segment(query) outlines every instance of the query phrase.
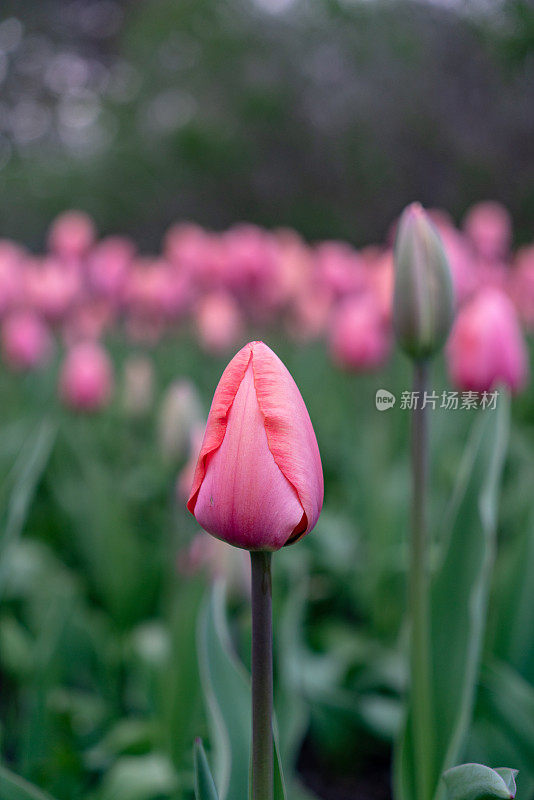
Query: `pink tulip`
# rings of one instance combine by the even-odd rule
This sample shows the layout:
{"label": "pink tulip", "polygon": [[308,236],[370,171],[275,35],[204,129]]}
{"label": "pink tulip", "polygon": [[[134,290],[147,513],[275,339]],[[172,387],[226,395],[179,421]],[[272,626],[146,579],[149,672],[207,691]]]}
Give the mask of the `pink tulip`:
{"label": "pink tulip", "polygon": [[176,272],[166,261],[144,258],[138,260],[130,272],[125,290],[126,299],[129,307],[136,315],[146,319],[164,319],[174,318],[184,311],[189,302],[190,296],[190,290],[187,275]]}
{"label": "pink tulip", "polygon": [[80,275],[77,270],[71,268],[63,262],[56,259],[46,258],[41,261],[35,260],[27,262],[24,275],[25,293],[26,302],[34,309],[48,320],[55,322],[65,317],[75,303],[80,297],[82,289]]}
{"label": "pink tulip", "polygon": [[2,343],[4,359],[9,366],[16,370],[28,370],[42,365],[48,361],[52,351],[52,340],[46,324],[36,315],[29,311],[12,312],[5,320],[2,327]]}
{"label": "pink tulip", "polygon": [[232,545],[251,550],[276,550],[301,538],[313,528],[321,511],[323,499],[323,478],[319,452],[314,432],[305,404],[293,379],[287,369],[274,353],[263,342],[251,342],[241,349],[225,369],[214,396],[187,506],[204,529]]}
{"label": "pink tulip", "polygon": [[528,374],[527,352],[515,309],[509,298],[499,290],[492,287],[483,290],[460,311],[451,332],[447,348],[449,370],[453,383],[461,389],[480,392],[489,391],[502,382],[513,391],[517,391],[525,384]]}
{"label": "pink tulip", "polygon": [[336,299],[365,289],[365,275],[363,259],[351,246],[343,242],[327,241],[318,245],[315,251],[317,277],[323,289],[331,293]]}
{"label": "pink tulip", "polygon": [[241,313],[237,303],[231,295],[225,292],[214,292],[203,297],[196,308],[196,326],[201,346],[210,353],[219,354],[227,351],[235,347],[242,335],[243,326]]}
{"label": "pink tulip", "polygon": [[113,388],[113,369],[109,358],[105,350],[98,344],[94,342],[82,342],[73,346],[68,352],[62,366],[60,378],[60,394],[65,404],[76,410],[88,412],[98,410],[105,406],[110,400]]}
{"label": "pink tulip", "polygon": [[80,211],[68,211],[57,217],[50,230],[48,241],[50,249],[55,255],[68,260],[77,260],[85,256],[95,240],[95,230],[94,223],[88,215]]}
{"label": "pink tulip", "polygon": [[70,346],[80,341],[97,340],[102,337],[106,329],[110,328],[115,318],[115,314],[113,306],[110,302],[104,299],[90,299],[83,304],[72,308],[62,327],[63,339],[66,345]]}
{"label": "pink tulip", "polygon": [[254,225],[242,224],[233,227],[223,234],[222,241],[226,263],[225,272],[226,284],[250,310],[255,316],[268,314],[282,302],[278,277],[279,273],[278,249],[275,237],[271,234]]}
{"label": "pink tulip", "polygon": [[0,314],[3,314],[17,304],[21,297],[22,293],[22,266],[26,254],[19,246],[8,240],[0,240]]}
{"label": "pink tulip", "polygon": [[464,223],[464,229],[467,237],[471,242],[477,254],[488,261],[501,260],[507,258],[512,236],[512,228],[510,214],[502,205],[496,202],[482,202],[472,207],[466,216]]}
{"label": "pink tulip", "polygon": [[288,317],[287,325],[290,336],[300,342],[306,342],[320,338],[325,332],[332,307],[332,299],[331,294],[325,291],[316,284],[312,283],[303,287],[292,303]]}
{"label": "pink tulip", "polygon": [[192,224],[178,224],[171,227],[165,236],[164,249],[164,255],[178,272],[188,277],[191,282],[199,286],[218,286],[223,284],[226,267],[226,261],[220,236],[203,230],[200,226]]}
{"label": "pink tulip", "polygon": [[530,245],[522,248],[518,251],[516,258],[515,263],[510,275],[510,293],[522,320],[531,332],[534,328],[534,245]]}
{"label": "pink tulip", "polygon": [[376,299],[369,293],[344,300],[335,311],[332,318],[329,337],[330,349],[334,359],[342,368],[358,371],[370,370],[382,367],[389,355],[391,343],[390,330],[384,319]]}
{"label": "pink tulip", "polygon": [[91,287],[96,294],[116,301],[120,300],[122,292],[135,251],[133,243],[128,238],[117,236],[110,236],[99,243],[92,251],[88,260],[89,279]]}

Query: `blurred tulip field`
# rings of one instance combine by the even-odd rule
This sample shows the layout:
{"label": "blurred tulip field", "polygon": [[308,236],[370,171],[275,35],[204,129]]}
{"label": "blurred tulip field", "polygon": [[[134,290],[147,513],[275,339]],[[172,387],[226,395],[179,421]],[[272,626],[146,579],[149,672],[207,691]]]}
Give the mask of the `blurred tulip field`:
{"label": "blurred tulip field", "polygon": [[[245,554],[202,533],[185,507],[211,395],[228,357],[250,338],[263,338],[281,355],[301,389],[316,431],[325,473],[325,508],[313,535],[278,556],[275,571],[277,621],[276,690],[284,767],[296,782],[293,797],[307,797],[304,786],[327,798],[332,774],[341,782],[338,796],[388,796],[390,746],[400,723],[406,672],[403,628],[409,483],[406,449],[410,378],[407,360],[393,349],[391,326],[392,255],[387,243],[356,250],[342,241],[308,245],[293,230],[267,231],[245,224],[216,235],[192,225],[177,225],[167,232],[160,253],[150,257],[137,254],[133,240],[98,236],[88,216],[69,211],[52,223],[46,254],[35,256],[7,239],[1,243],[2,309],[2,515],[1,587],[2,753],[9,767],[58,798],[172,798],[192,796],[192,738],[207,737],[221,721],[203,693],[217,694],[230,740],[215,760],[234,798],[244,790],[232,784],[242,749],[231,718],[240,712],[229,687],[217,686],[218,659],[230,658],[227,637],[246,664],[250,629],[247,608],[249,580]],[[449,494],[467,492],[453,527],[460,535],[446,605],[475,570],[477,591],[490,593],[490,613],[473,715],[465,745],[466,758],[490,763],[507,761],[521,769],[522,790],[534,785],[533,752],[534,665],[532,571],[532,396],[528,384],[529,339],[534,303],[534,248],[511,249],[510,220],[504,208],[488,202],[471,208],[460,230],[441,212],[434,215],[449,249],[459,307],[446,352],[434,370],[432,517],[440,522],[432,532],[436,556],[446,544]],[[480,425],[492,436],[491,395],[515,391],[503,482],[491,475],[493,454],[477,452]],[[476,519],[481,494],[490,491],[498,507],[498,542],[481,540]],[[377,409],[374,395],[383,388],[398,398],[393,408]],[[198,659],[210,647],[209,665],[199,670]],[[239,687],[244,679],[238,670],[227,677]]]}
{"label": "blurred tulip field", "polygon": [[[534,253],[531,107],[516,105],[532,68],[530,4],[517,3],[495,50],[511,59],[501,73],[484,72],[490,96],[517,66],[505,121],[521,133],[509,146],[504,124],[485,153],[499,175],[494,181],[459,133],[457,172],[472,155],[473,180],[469,187],[443,187],[437,134],[413,172],[416,145],[379,141],[376,148],[398,148],[401,167],[385,168],[365,135],[344,153],[351,174],[343,192],[343,171],[325,113],[302,103],[316,127],[298,165],[296,128],[305,115],[290,103],[308,77],[325,91],[347,65],[331,57],[337,40],[346,43],[344,2],[324,9],[330,78],[302,54],[303,76],[280,57],[276,86],[269,83],[247,37],[259,12],[269,17],[264,46],[286,55],[300,18],[317,37],[321,19],[298,15],[295,2],[259,2],[254,12],[239,10],[241,51],[236,30],[217,28],[215,4],[201,3],[212,27],[195,50],[195,11],[176,12],[168,3],[102,2],[66,4],[87,29],[63,45],[72,60],[43,73],[48,84],[4,129],[2,120],[19,84],[36,86],[39,71],[19,68],[64,35],[50,3],[37,12],[10,2],[0,13],[0,204],[0,531],[0,800],[193,800],[195,793],[194,739],[204,743],[220,800],[247,800],[250,752],[250,568],[247,552],[206,534],[186,508],[213,394],[227,362],[249,341],[264,341],[281,358],[298,385],[316,433],[324,475],[324,507],[315,529],[298,544],[282,548],[273,560],[274,688],[277,758],[287,789],[275,800],[448,800],[442,783],[425,798],[412,789],[404,731],[410,686],[408,605],[411,411],[427,405],[431,448],[428,493],[435,742],[433,774],[468,762],[517,770],[518,800],[534,799]],[[454,320],[445,346],[432,363],[429,392],[415,396],[411,364],[396,343],[393,320],[395,234],[403,205],[421,199],[447,253],[454,292]],[[195,103],[166,86],[179,50],[188,70],[200,63],[200,76],[190,92],[214,112],[195,129]],[[263,91],[239,105],[225,47]],[[170,74],[162,80],[147,53],[172,21],[180,31],[158,57]],[[27,134],[39,103],[64,124],[39,135]],[[462,54],[485,39],[471,19],[454,40]],[[402,97],[386,114],[406,135],[407,105]],[[102,64],[101,89],[82,77],[84,60]],[[371,31],[378,17],[371,1],[355,12]],[[401,32],[390,53],[392,64],[411,48]],[[337,105],[332,117],[348,142],[350,125]],[[351,238],[352,198],[361,211]],[[102,102],[102,109],[85,125],[89,105]],[[216,107],[217,80],[228,93]],[[147,151],[134,141],[149,129]],[[129,92],[140,86],[139,114]],[[147,96],[151,80],[159,87],[155,100]],[[510,156],[499,171],[500,146]],[[143,122],[120,139],[134,118]],[[97,22],[113,32],[96,35]]]}

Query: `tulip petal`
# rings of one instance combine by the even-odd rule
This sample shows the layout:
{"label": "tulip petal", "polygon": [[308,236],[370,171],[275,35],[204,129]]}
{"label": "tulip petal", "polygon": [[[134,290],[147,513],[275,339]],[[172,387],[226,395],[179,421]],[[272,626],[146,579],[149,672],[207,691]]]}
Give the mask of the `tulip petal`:
{"label": "tulip petal", "polygon": [[307,533],[315,526],[322,508],[323,496],[323,478],[321,460],[315,435],[307,409],[296,383],[283,363],[269,347],[262,342],[254,342],[253,347],[253,366],[256,390],[259,405],[263,415],[269,448],[279,469],[296,490],[306,516],[306,527],[301,531],[294,530],[291,543]]}
{"label": "tulip petal", "polygon": [[210,454],[219,448],[222,443],[226,431],[228,415],[236,394],[242,381],[251,357],[251,346],[247,343],[230,362],[225,369],[215,392],[209,414],[205,433],[198,459],[187,507],[193,515],[199,490],[206,473],[207,460]]}
{"label": "tulip petal", "polygon": [[264,421],[256,395],[252,366],[250,362],[228,415],[226,432],[221,446],[210,454],[204,479],[198,493],[195,508],[195,517],[205,530],[233,545],[251,550],[276,550],[283,546],[296,530],[301,530],[304,512],[295,489],[279,469],[269,448]]}

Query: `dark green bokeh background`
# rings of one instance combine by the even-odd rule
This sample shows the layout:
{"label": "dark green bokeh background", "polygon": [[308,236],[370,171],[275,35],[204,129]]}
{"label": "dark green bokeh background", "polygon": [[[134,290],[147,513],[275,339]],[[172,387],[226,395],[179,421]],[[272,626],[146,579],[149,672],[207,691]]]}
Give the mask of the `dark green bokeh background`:
{"label": "dark green bokeh background", "polygon": [[90,0],[3,0],[1,19],[17,18],[24,24],[16,47],[3,58],[0,109],[0,233],[40,248],[51,217],[66,207],[79,207],[93,213],[102,232],[130,232],[145,249],[156,249],[166,226],[176,219],[191,219],[220,229],[244,218],[267,226],[292,225],[309,238],[344,237],[359,245],[383,239],[390,223],[406,203],[417,197],[426,205],[445,207],[458,220],[470,203],[487,198],[503,201],[513,214],[518,242],[531,238],[534,207],[534,8],[528,0],[438,3],[391,0],[355,2],[336,0]]}

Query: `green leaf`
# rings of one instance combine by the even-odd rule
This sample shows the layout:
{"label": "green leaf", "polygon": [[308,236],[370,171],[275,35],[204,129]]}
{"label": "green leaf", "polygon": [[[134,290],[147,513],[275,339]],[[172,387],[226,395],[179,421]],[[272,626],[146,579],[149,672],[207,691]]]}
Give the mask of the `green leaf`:
{"label": "green leaf", "polygon": [[528,683],[512,668],[507,665],[495,661],[483,668],[479,700],[486,714],[494,720],[506,736],[509,742],[523,759],[529,764],[534,764],[534,688]]}
{"label": "green leaf", "polygon": [[273,792],[274,800],[287,800],[287,797],[285,781],[283,773],[282,762],[280,753],[279,740],[276,727],[275,728],[275,732],[273,737],[274,741],[274,788]]}
{"label": "green leaf", "polygon": [[56,426],[48,419],[39,424],[38,428],[32,431],[23,444],[7,481],[10,487],[6,508],[2,510],[2,521],[0,541],[0,594],[4,588],[8,566],[6,557],[10,549],[15,543],[22,532],[37,485],[49,459],[56,433]]}
{"label": "green leaf", "polygon": [[[432,744],[433,756],[431,767],[432,787],[431,796],[440,796],[440,775],[458,760],[471,717],[486,618],[488,592],[494,557],[498,497],[501,474],[507,446],[509,422],[509,397],[501,391],[496,410],[480,412],[471,432],[460,468],[449,514],[445,518],[442,557],[432,581],[431,596],[431,646],[432,666],[431,685],[434,740]],[[416,771],[411,722],[413,710],[409,706],[403,732],[397,746],[395,769],[396,796],[400,800],[412,800],[416,795]]]}
{"label": "green leaf", "polygon": [[51,796],[19,776],[13,773],[4,767],[0,765],[0,796],[1,800],[54,800]]}
{"label": "green leaf", "polygon": [[204,749],[201,740],[197,739],[195,743],[194,753],[195,771],[195,792],[196,800],[219,800],[218,794],[215,785]]}
{"label": "green leaf", "polygon": [[511,797],[515,797],[516,791],[516,786],[515,779],[518,773],[518,770],[509,768],[495,768],[495,772],[500,775],[510,792]]}
{"label": "green leaf", "polygon": [[223,584],[218,582],[214,586],[200,613],[198,635],[198,648],[201,679],[204,696],[206,701],[215,763],[214,773],[221,800],[248,797],[248,777],[251,741],[250,722],[250,682],[249,677],[232,650],[225,617],[225,596]]}
{"label": "green leaf", "polygon": [[[251,743],[251,684],[249,675],[237,658],[231,646],[226,619],[226,607],[224,585],[219,581],[214,587],[200,614],[198,637],[199,659],[202,685],[208,709],[211,737],[215,753],[215,774],[221,800],[248,797]],[[286,800],[286,792],[276,727],[274,733],[274,800]]]}
{"label": "green leaf", "polygon": [[169,760],[161,754],[154,753],[141,756],[127,756],[119,758],[106,775],[102,785],[101,800],[155,800],[171,794],[177,790],[177,777]]}
{"label": "green leaf", "polygon": [[515,778],[518,771],[506,768],[494,769],[478,764],[464,764],[450,769],[443,774],[443,781],[447,792],[448,800],[488,800],[492,798],[500,798],[500,800],[512,800],[516,794]]}

